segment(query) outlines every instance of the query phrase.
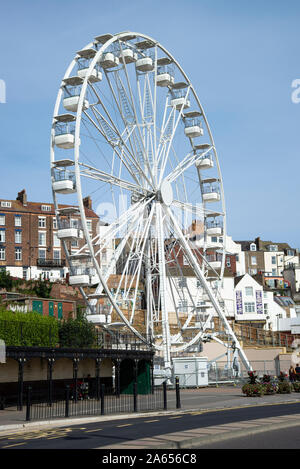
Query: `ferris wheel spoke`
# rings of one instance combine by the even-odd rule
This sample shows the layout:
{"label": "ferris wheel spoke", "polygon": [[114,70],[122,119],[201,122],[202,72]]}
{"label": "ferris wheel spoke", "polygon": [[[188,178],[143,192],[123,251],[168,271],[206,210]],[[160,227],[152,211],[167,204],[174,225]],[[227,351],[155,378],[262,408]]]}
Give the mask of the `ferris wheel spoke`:
{"label": "ferris wheel spoke", "polygon": [[[100,132],[106,140],[113,148],[119,156],[120,146],[122,146],[122,150],[124,153],[124,158],[126,163],[126,167],[134,178],[139,180],[141,175],[149,185],[150,187],[152,184],[136,157],[136,153],[132,147],[132,135],[135,130],[127,127],[126,126],[125,131],[120,131],[118,126],[112,119],[108,111],[96,89],[91,85],[92,88],[98,99],[98,102],[104,110],[106,117],[101,113],[96,105],[90,106],[97,123],[92,119],[87,110],[83,112],[90,121]],[[129,144],[132,148],[129,148],[126,142],[127,137],[129,140]],[[124,138],[124,132],[125,134],[126,138]],[[110,83],[109,78],[108,81]]]}
{"label": "ferris wheel spoke", "polygon": [[109,174],[101,170],[99,170],[91,166],[81,163],[80,164],[81,168],[80,175],[88,177],[107,183],[112,184],[123,189],[140,194],[149,195],[149,191],[146,190],[139,186],[128,181],[123,180],[112,174]]}
{"label": "ferris wheel spoke", "polygon": [[210,146],[209,147],[209,148],[203,152],[202,152],[198,154],[193,152],[188,154],[166,177],[166,179],[170,182],[172,182],[180,176],[188,169],[193,165],[195,164],[207,154],[214,147]]}
{"label": "ferris wheel spoke", "polygon": [[[131,107],[133,111],[135,124],[135,130],[137,130],[137,134],[138,138],[137,141],[138,151],[137,156],[139,157],[140,163],[143,162],[144,170],[145,173],[147,169],[152,185],[154,185],[154,181],[151,168],[148,161],[146,149],[145,145],[145,141],[141,132],[140,126],[137,115],[133,98],[131,101]],[[106,77],[114,99],[121,114],[121,108],[115,93],[108,73],[106,73]],[[114,72],[118,79],[119,84],[122,84],[121,90],[124,90],[124,88],[122,81],[118,72]],[[130,89],[130,95],[132,98],[132,89],[130,84],[130,80],[127,80],[128,86]],[[124,63],[125,72],[127,77],[128,77],[126,66]],[[124,123],[127,128],[128,124],[126,121]]]}

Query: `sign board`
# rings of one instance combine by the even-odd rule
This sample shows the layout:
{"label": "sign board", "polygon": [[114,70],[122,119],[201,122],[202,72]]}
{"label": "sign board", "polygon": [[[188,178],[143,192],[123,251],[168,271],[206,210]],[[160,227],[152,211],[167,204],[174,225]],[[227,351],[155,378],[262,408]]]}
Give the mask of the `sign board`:
{"label": "sign board", "polygon": [[258,290],[256,292],[256,302],[257,312],[258,314],[262,314],[263,312],[262,294],[262,292]]}
{"label": "sign board", "polygon": [[242,291],[238,290],[236,292],[236,308],[237,314],[243,314],[243,308],[242,295]]}

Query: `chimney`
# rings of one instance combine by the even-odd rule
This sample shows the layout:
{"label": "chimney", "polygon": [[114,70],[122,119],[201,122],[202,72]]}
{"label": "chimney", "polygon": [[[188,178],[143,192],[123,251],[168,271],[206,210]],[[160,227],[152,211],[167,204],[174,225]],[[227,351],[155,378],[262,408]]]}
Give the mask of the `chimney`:
{"label": "chimney", "polygon": [[17,196],[16,200],[19,200],[22,204],[23,206],[27,206],[27,196],[26,191],[24,188],[22,191],[18,192],[18,196]]}
{"label": "chimney", "polygon": [[89,197],[85,197],[83,200],[83,204],[85,208],[92,210],[92,201],[90,197],[88,196]]}

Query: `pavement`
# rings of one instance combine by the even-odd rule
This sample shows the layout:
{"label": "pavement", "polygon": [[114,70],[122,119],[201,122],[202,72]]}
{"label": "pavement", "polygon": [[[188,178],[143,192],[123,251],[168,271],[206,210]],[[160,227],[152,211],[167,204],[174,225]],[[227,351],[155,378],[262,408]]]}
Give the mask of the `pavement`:
{"label": "pavement", "polygon": [[[280,394],[258,397],[247,397],[243,395],[239,386],[220,386],[195,389],[181,390],[181,409],[176,409],[176,401],[175,392],[168,390],[168,410],[162,411],[101,416],[90,416],[26,422],[26,410],[20,411],[12,407],[0,411],[0,435],[12,434],[20,431],[29,432],[53,428],[97,422],[142,418],[151,418],[155,416],[167,416],[171,419],[178,418],[184,413],[198,415],[209,412],[223,411],[230,409],[238,409],[248,407],[251,415],[251,407],[272,405],[300,403],[300,393]],[[98,449],[165,449],[198,448],[210,443],[224,440],[230,438],[239,437],[282,428],[300,427],[300,413],[293,413],[292,415],[288,415],[242,421],[169,433],[148,438],[142,438],[135,440],[121,442],[116,445],[104,446]]]}

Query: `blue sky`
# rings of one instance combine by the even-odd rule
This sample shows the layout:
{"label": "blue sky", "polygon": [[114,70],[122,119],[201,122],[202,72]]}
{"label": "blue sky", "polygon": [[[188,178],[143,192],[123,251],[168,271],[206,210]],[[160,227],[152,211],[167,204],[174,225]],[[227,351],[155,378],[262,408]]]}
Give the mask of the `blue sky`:
{"label": "blue sky", "polygon": [[299,38],[300,2],[296,0],[279,1],[275,0],[185,0],[119,1],[72,0],[57,1],[18,0],[1,6],[0,55],[1,59],[0,78],[6,82],[6,103],[0,103],[0,119],[1,199],[15,199],[18,191],[26,187],[29,200],[51,202],[49,151],[50,129],[55,99],[64,71],[76,52],[98,35],[108,32],[115,33],[128,30],[144,33],[158,40],[179,62],[194,85],[211,126],[219,157],[223,178],[228,219],[228,234],[237,240],[252,239],[259,235],[262,239],[289,243],[294,247],[300,247],[299,186],[300,160],[299,156],[300,104],[292,103],[292,81],[300,77]]}

